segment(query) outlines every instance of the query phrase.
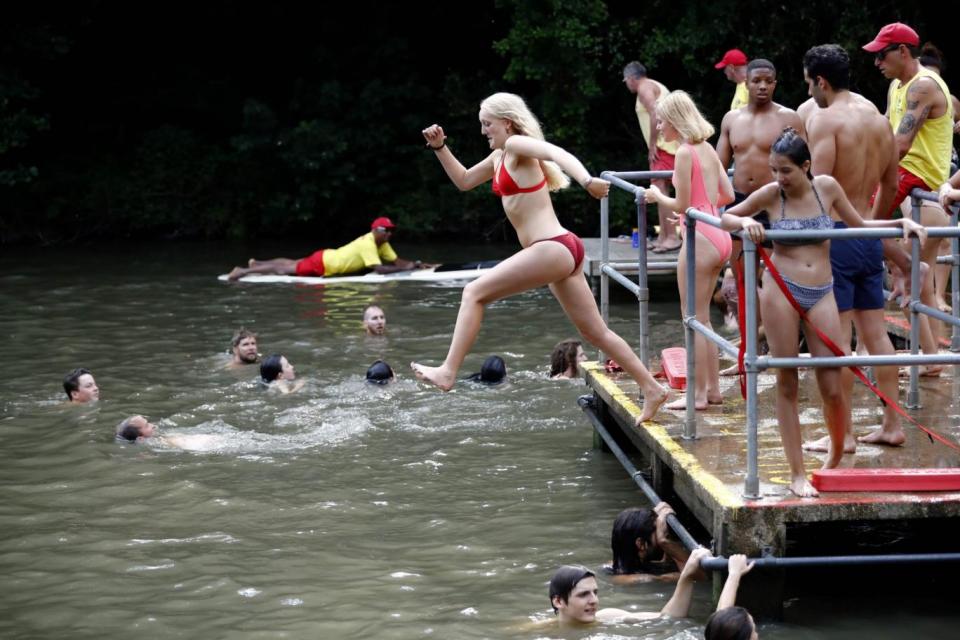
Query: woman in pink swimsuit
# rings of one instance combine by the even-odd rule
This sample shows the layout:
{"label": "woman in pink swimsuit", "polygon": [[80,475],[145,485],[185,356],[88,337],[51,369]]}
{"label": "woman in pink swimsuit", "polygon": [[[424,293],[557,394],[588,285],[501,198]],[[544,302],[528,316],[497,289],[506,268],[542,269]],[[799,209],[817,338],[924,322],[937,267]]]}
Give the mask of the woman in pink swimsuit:
{"label": "woman in pink swimsuit", "polygon": [[626,342],[604,324],[582,270],[583,250],[581,240],[561,226],[553,209],[549,192],[566,187],[571,177],[597,199],[608,195],[609,182],[593,177],[572,154],[544,140],[538,121],[520,97],[506,93],[497,93],[481,102],[479,116],[482,134],[487,137],[492,153],[468,170],[459,162],[446,144],[444,131],[438,124],[427,127],[422,133],[452,182],[461,190],[469,190],[491,180],[494,194],[500,197],[505,212],[517,233],[522,249],[464,288],[461,304],[448,354],[439,367],[410,363],[417,377],[444,390],[452,389],[458,370],[478,335],[486,304],[531,289],[548,286],[580,333],[587,341],[615,359],[639,384],[646,401],[637,422],[649,420],[667,398],[669,392],[659,385]]}
{"label": "woman in pink swimsuit", "polygon": [[[718,216],[718,207],[732,202],[734,198],[733,188],[714,149],[706,141],[714,132],[714,127],[705,120],[688,94],[682,91],[674,91],[657,104],[659,126],[666,141],[680,140],[682,144],[677,152],[673,181],[677,197],[669,198],[653,185],[644,192],[646,201],[663,205],[678,213],[681,221],[688,206]],[[726,231],[701,222],[696,222],[696,298],[694,302],[697,320],[710,328],[710,303],[721,269],[731,255],[733,241]],[[695,338],[695,354],[698,371],[706,375],[696,375],[695,405],[698,410],[706,409],[709,404],[720,404],[718,348],[698,332]],[[686,225],[680,224],[683,240],[678,259],[678,284],[683,315],[687,315],[686,260]],[[671,409],[685,409],[686,401],[680,400],[666,406]]]}

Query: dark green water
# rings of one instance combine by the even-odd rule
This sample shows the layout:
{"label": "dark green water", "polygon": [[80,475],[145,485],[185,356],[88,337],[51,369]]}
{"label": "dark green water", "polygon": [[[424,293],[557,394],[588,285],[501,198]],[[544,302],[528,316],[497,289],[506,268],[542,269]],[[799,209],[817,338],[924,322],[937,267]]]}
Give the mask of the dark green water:
{"label": "dark green water", "polygon": [[[458,284],[309,287],[278,285],[225,285],[214,278],[247,254],[237,247],[171,246],[5,252],[0,258],[0,329],[8,354],[0,399],[0,636],[7,638],[445,638],[558,637],[555,628],[527,629],[530,620],[550,618],[545,584],[557,565],[574,561],[597,567],[609,559],[609,526],[619,509],[643,503],[615,459],[591,449],[591,429],[574,404],[582,384],[547,380],[548,354],[554,343],[574,333],[546,289],[493,304],[464,375],[477,370],[487,353],[505,357],[512,381],[495,389],[462,384],[446,395],[420,386],[406,374],[410,359],[438,362],[445,353],[459,301]],[[763,638],[952,637],[956,621],[891,600],[846,608],[812,598],[791,602],[789,623],[764,626]],[[229,336],[241,324],[259,332],[261,353],[283,352],[307,384],[290,397],[266,394],[254,384],[254,370],[224,370]],[[698,638],[711,604],[707,586],[698,586],[692,619],[574,632],[569,638]],[[114,424],[133,412],[147,415],[167,433],[212,435],[204,451],[185,451],[156,444],[123,446],[113,441]],[[616,587],[601,577],[603,605],[654,610],[663,606],[671,585]],[[87,407],[66,406],[59,383],[65,373],[78,365],[94,370],[102,400]],[[653,304],[654,350],[680,342],[680,324],[675,296]],[[386,309],[389,337],[366,338],[360,328],[360,310],[372,301]],[[401,380],[385,389],[363,383],[365,367],[378,356],[395,365]],[[635,343],[635,305],[627,299],[613,308],[613,328]],[[400,246],[402,256],[455,260],[451,251],[425,247],[414,253]],[[932,610],[955,616],[952,597]],[[487,247],[463,258],[502,257]]]}

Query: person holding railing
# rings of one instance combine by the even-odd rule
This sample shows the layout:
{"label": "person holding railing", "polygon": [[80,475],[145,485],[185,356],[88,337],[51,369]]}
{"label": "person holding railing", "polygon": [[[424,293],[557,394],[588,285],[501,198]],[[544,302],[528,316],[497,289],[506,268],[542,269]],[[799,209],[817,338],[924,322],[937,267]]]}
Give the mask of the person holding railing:
{"label": "person holding railing", "polygon": [[614,358],[639,384],[645,401],[637,423],[651,419],[670,393],[657,382],[626,342],[605,325],[582,271],[584,251],[581,239],[561,226],[552,207],[550,193],[568,185],[571,177],[596,198],[604,198],[609,193],[609,182],[591,176],[579,160],[567,151],[545,141],[539,123],[521,97],[507,93],[497,93],[481,102],[479,116],[482,134],[488,138],[491,154],[468,170],[460,163],[446,144],[443,128],[435,124],[423,130],[428,149],[434,152],[451,181],[461,190],[469,190],[491,180],[494,194],[498,196],[523,248],[465,287],[451,343],[445,360],[438,368],[410,363],[417,378],[446,391],[453,387],[457,373],[478,334],[486,305],[500,299],[528,290],[548,285],[568,316],[586,340]]}
{"label": "person holding railing", "polygon": [[[925,240],[926,230],[909,219],[889,220],[863,220],[834,178],[826,175],[813,176],[810,172],[811,158],[806,142],[792,128],[787,128],[773,145],[769,162],[777,181],[754,192],[742,203],[727,210],[722,217],[722,227],[728,230],[743,230],[755,244],[763,241],[765,234],[764,226],[750,217],[761,210],[769,211],[772,231],[801,231],[832,230],[835,222],[829,213],[834,212],[850,227],[903,227],[904,237],[914,234]],[[774,252],[764,276],[759,295],[761,314],[765,319],[770,355],[774,357],[797,357],[801,316],[796,309],[803,309],[806,321],[804,331],[812,356],[823,357],[834,355],[813,327],[836,344],[842,337],[829,256],[829,242],[825,239],[782,239],[774,241]],[[798,406],[799,382],[796,368],[779,368],[777,372],[776,411],[783,447],[790,469],[789,490],[801,498],[819,495],[807,479],[804,467]],[[836,468],[843,454],[844,438],[850,418],[850,407],[842,390],[839,367],[816,367],[816,377],[823,404],[824,420],[830,435],[830,445],[823,468]],[[779,272],[792,299],[788,299],[780,290],[771,271],[773,267]]]}
{"label": "person holding railing", "polygon": [[[671,199],[653,184],[644,194],[647,203],[655,202],[675,212],[684,212],[689,206],[718,216],[718,207],[733,201],[734,191],[716,152],[706,140],[714,134],[714,127],[705,120],[688,94],[682,91],[674,91],[657,104],[658,124],[665,140],[682,142],[677,152],[673,181],[676,197]],[[678,258],[677,279],[681,301],[681,313],[688,316],[688,306],[692,304],[697,320],[711,328],[710,304],[714,288],[722,267],[731,256],[732,242],[729,234],[720,229],[698,221],[696,227],[696,294],[694,300],[687,300],[687,242],[686,227],[682,225],[683,243]],[[695,337],[695,355],[699,371],[695,383],[695,407],[700,411],[711,405],[723,403],[719,385],[718,347],[698,332]],[[687,403],[682,399],[666,406],[670,409],[685,409]]]}

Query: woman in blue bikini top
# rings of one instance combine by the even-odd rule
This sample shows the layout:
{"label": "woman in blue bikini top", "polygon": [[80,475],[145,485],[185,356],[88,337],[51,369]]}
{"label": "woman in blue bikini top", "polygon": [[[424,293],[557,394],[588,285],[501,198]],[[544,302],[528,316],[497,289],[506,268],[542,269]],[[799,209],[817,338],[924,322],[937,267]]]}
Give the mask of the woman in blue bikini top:
{"label": "woman in blue bikini top", "polygon": [[[729,209],[722,217],[722,226],[729,231],[743,231],[757,244],[764,240],[764,227],[750,217],[763,210],[780,213],[776,219],[771,214],[771,229],[800,231],[833,229],[832,212],[850,227],[903,227],[904,237],[914,234],[925,240],[926,230],[909,220],[864,221],[853,207],[837,181],[830,176],[812,176],[810,172],[810,152],[805,142],[793,128],[786,128],[771,148],[770,166],[776,180],[754,192],[742,203]],[[805,310],[808,322],[816,326],[835,343],[842,342],[839,315],[833,294],[829,244],[826,239],[798,240],[775,240],[771,262],[780,273],[792,295]],[[798,377],[796,369],[778,369],[776,412],[784,449],[790,468],[789,490],[801,497],[817,496],[817,492],[807,480],[804,469],[798,408]],[[759,293],[760,309],[772,357],[797,357],[801,318],[767,270]],[[823,402],[824,420],[830,433],[831,445],[824,467],[831,468],[838,464],[843,452],[843,441],[850,410],[842,398],[839,368],[816,368],[816,376]],[[833,355],[814,332],[804,327],[811,354],[816,357]]]}

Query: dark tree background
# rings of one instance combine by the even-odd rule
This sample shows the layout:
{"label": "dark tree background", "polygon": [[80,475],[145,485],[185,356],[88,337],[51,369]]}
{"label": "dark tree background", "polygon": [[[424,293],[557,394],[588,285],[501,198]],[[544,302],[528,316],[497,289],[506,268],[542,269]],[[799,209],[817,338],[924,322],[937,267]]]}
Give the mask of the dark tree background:
{"label": "dark tree background", "polygon": [[[468,166],[488,153],[476,119],[480,100],[498,89],[521,93],[542,120],[547,137],[577,154],[592,171],[647,168],[631,96],[621,84],[621,67],[634,58],[646,64],[652,77],[691,93],[712,122],[718,125],[734,89],[712,65],[727,48],[737,46],[753,57],[771,58],[781,72],[776,101],[794,108],[805,99],[801,54],[812,45],[834,41],[846,47],[854,60],[854,87],[883,108],[886,83],[861,47],[886,22],[904,20],[946,52],[948,84],[953,79],[951,22],[918,4],[815,0],[791,4],[744,0],[700,2],[595,0],[499,0],[492,2],[251,3],[227,0],[151,3],[82,0],[9,5],[0,28],[0,243],[61,243],[120,237],[164,238],[310,234],[323,244],[352,237],[376,214],[395,217],[409,236],[512,239],[497,201],[484,188],[462,195],[451,186],[432,154],[424,150],[420,130],[435,121],[444,125],[457,156]],[[597,206],[574,187],[554,199],[563,224],[581,233],[596,234]],[[630,224],[626,198],[615,210],[622,224]]]}

